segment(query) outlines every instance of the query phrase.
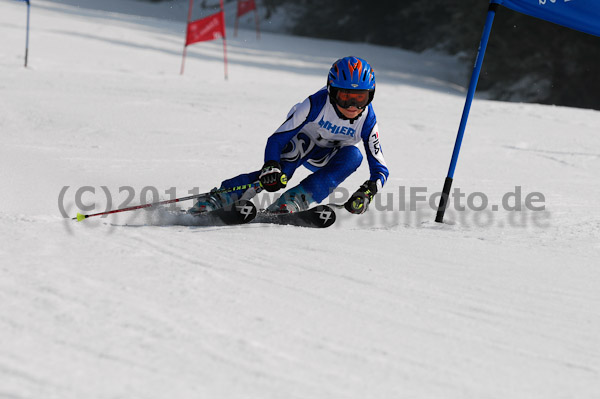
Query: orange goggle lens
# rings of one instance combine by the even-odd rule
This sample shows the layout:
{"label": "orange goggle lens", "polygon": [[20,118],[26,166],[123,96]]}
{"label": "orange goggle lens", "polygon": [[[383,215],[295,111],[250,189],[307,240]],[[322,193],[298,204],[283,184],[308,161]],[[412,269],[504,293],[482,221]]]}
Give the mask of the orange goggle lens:
{"label": "orange goggle lens", "polygon": [[354,90],[338,89],[336,93],[335,100],[338,105],[343,108],[348,108],[352,106],[361,109],[366,107],[369,102],[369,90]]}

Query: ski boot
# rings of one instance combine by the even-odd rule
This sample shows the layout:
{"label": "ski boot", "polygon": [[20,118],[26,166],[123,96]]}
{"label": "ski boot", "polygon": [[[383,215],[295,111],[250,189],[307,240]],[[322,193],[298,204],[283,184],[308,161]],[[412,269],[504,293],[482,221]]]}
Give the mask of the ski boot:
{"label": "ski boot", "polygon": [[266,209],[267,212],[278,213],[295,213],[309,209],[311,196],[300,186],[296,186],[280,196],[276,202],[275,202]]}
{"label": "ski boot", "polygon": [[188,213],[192,215],[198,215],[218,209],[224,207],[233,203],[234,199],[230,193],[223,192],[219,193],[217,188],[213,188],[210,193],[204,196],[198,198],[196,203],[193,207],[188,210]]}

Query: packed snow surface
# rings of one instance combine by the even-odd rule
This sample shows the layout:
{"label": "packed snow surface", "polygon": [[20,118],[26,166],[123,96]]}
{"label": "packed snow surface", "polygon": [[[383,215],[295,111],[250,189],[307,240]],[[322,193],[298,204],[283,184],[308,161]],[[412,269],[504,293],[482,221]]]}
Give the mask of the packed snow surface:
{"label": "packed snow surface", "polygon": [[[136,16],[132,1],[36,1],[32,3],[29,68],[23,68],[26,3],[0,0],[0,183],[3,191],[0,212],[0,397],[18,399],[177,398],[600,398],[600,179],[600,112],[583,109],[475,100],[453,183],[466,210],[449,209],[445,224],[434,223],[433,195],[443,186],[463,106],[466,76],[455,59],[433,53],[418,54],[385,47],[301,38],[264,32],[257,41],[250,16],[236,38],[228,25],[228,80],[224,79],[222,40],[189,46],[184,76],[180,75],[186,15],[173,21],[173,3],[135,3],[146,11]],[[186,225],[190,218],[165,211],[137,211],[73,222],[71,216],[143,203],[144,198],[162,200],[210,190],[226,178],[261,168],[266,138],[283,122],[290,107],[322,87],[331,62],[347,55],[363,56],[375,67],[378,82],[375,102],[382,146],[391,175],[376,204],[362,217],[338,211],[338,223],[324,230],[262,225],[205,228]],[[366,162],[331,199],[338,202],[369,177]],[[256,200],[260,207],[276,197],[261,194]],[[296,185],[307,172],[297,172],[289,184]]]}

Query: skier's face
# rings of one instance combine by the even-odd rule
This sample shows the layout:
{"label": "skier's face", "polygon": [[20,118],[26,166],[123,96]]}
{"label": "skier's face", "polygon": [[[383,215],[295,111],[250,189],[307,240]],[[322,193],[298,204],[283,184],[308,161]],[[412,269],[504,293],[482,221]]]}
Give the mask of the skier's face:
{"label": "skier's face", "polygon": [[337,109],[347,118],[349,119],[353,119],[357,117],[364,110],[358,108],[354,106],[351,106],[347,108],[343,108],[336,104]]}

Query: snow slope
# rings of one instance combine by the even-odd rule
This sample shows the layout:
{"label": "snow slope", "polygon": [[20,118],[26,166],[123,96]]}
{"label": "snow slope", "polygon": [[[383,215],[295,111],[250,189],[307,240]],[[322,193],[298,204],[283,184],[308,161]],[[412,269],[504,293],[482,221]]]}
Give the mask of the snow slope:
{"label": "snow slope", "polygon": [[[417,54],[388,48],[263,33],[258,42],[252,30],[242,30],[237,38],[228,37],[229,81],[223,79],[222,42],[202,43],[189,48],[185,76],[179,76],[184,27],[183,22],[130,15],[131,1],[105,2],[118,8],[94,10],[95,2],[37,0],[33,5],[29,69],[23,68],[25,4],[0,0],[0,183],[2,187],[0,219],[0,398],[524,398],[596,398],[600,396],[600,219],[596,207],[600,191],[600,113],[588,110],[475,100],[454,184],[467,195],[484,192],[492,206],[519,185],[523,194],[543,193],[545,211],[449,211],[446,225],[433,223],[435,211],[423,200],[410,212],[409,189],[427,189],[426,198],[442,188],[464,100],[464,76],[453,59],[435,54]],[[95,204],[98,212],[109,203],[102,187],[110,194],[111,208],[119,207],[128,197],[119,187],[130,186],[138,205],[144,187],[155,187],[161,199],[188,195],[188,189],[210,190],[224,178],[261,167],[265,138],[282,123],[290,107],[323,85],[328,67],[335,59],[352,53],[369,59],[377,71],[378,86],[375,102],[383,146],[391,175],[377,206],[361,217],[340,213],[338,224],[327,230],[261,226],[203,228],[175,225],[179,221],[165,213],[140,211],[76,223],[60,214],[75,215],[78,188],[95,187],[82,195],[83,205]],[[369,176],[365,165],[343,185],[352,191]],[[143,4],[158,16],[170,3]]]}

